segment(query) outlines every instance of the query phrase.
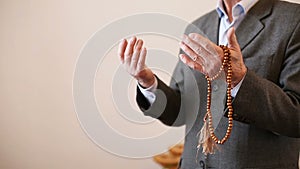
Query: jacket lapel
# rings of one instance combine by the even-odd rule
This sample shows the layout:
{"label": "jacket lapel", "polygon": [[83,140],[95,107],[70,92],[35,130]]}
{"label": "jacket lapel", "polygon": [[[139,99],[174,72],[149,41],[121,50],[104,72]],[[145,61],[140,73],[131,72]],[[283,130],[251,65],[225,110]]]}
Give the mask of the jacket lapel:
{"label": "jacket lapel", "polygon": [[257,3],[247,14],[236,30],[236,34],[241,50],[242,50],[255,39],[263,29],[265,25],[261,21],[271,13],[273,5],[273,1],[271,0],[261,0],[257,2]]}

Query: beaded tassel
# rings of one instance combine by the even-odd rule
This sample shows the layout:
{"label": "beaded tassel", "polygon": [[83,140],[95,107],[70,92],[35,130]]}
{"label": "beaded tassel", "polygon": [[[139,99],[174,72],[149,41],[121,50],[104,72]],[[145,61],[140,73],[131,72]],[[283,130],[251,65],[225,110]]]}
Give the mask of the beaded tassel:
{"label": "beaded tassel", "polygon": [[[207,116],[207,114],[206,113],[206,118],[204,118],[204,124],[202,128],[198,134],[199,140],[197,148],[197,151],[199,151],[200,147],[204,148],[202,152],[206,155],[208,154],[212,154],[214,153],[216,149],[218,149],[217,145],[211,137],[210,135],[209,128],[208,120],[206,120]],[[196,153],[198,154],[198,152]]]}
{"label": "beaded tassel", "polygon": [[[230,52],[227,46],[220,45],[220,46],[223,50],[224,54],[224,59],[221,67],[219,71],[216,75],[211,78],[208,76],[206,76],[207,84],[207,112],[203,120],[204,120],[204,124],[202,128],[198,134],[199,140],[197,148],[197,154],[198,156],[198,151],[202,145],[203,151],[205,155],[214,153],[217,148],[218,150],[217,144],[224,144],[228,139],[230,135],[232,129],[233,123],[233,116],[232,118],[233,113],[231,93],[231,84],[232,70],[231,63]],[[218,139],[215,134],[214,131],[212,120],[212,116],[210,108],[211,106],[211,81],[215,80],[221,73],[224,69],[226,65],[227,67],[227,75],[226,79],[227,87],[227,106],[229,111],[228,112],[228,126],[227,131],[225,135],[222,139]]]}

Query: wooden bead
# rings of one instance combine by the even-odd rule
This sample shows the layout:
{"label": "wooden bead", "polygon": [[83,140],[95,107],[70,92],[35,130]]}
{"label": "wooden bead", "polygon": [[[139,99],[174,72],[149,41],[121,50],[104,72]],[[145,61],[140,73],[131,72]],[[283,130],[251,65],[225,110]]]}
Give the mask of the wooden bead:
{"label": "wooden bead", "polygon": [[[222,65],[219,70],[216,74],[210,77],[207,74],[205,77],[207,81],[207,116],[203,119],[205,120],[203,121],[208,120],[208,126],[210,134],[210,136],[216,144],[224,144],[229,137],[231,133],[233,125],[233,116],[232,118],[233,113],[232,102],[231,93],[232,73],[233,73],[231,63],[231,55],[230,51],[228,47],[223,45],[219,45],[222,49],[224,54],[224,58],[222,64]],[[212,81],[218,78],[224,69],[226,65],[227,67],[227,73],[226,77],[227,89],[226,93],[227,98],[228,118],[228,127],[224,137],[220,140],[218,139],[214,133],[214,130],[212,120],[211,109],[210,111],[211,103],[211,81]]]}

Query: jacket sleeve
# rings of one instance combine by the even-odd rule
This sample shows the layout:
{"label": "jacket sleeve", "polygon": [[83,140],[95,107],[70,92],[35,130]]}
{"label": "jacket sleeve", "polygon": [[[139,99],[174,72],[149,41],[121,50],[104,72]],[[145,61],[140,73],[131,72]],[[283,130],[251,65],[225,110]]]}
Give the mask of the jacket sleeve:
{"label": "jacket sleeve", "polygon": [[155,92],[156,98],[153,104],[150,107],[150,103],[148,101],[141,92],[137,86],[137,91],[136,100],[139,107],[146,116],[150,116],[158,119],[163,123],[169,126],[179,126],[184,125],[184,116],[181,112],[180,114],[181,102],[181,94],[180,89],[183,82],[182,64],[184,64],[180,61],[178,61],[177,65],[173,73],[173,75],[169,86],[167,85],[161,80],[157,77],[158,83],[157,89]]}
{"label": "jacket sleeve", "polygon": [[[150,104],[146,98],[143,95],[137,87],[137,91],[136,100],[138,105],[145,115],[153,117],[158,119],[165,124],[171,126],[180,126],[185,124],[185,113],[182,109],[182,97],[183,93],[181,92],[184,84],[184,73],[187,66],[179,59],[172,75],[172,77],[169,87],[162,81],[157,77],[158,83],[158,89],[156,92],[156,99],[154,103],[150,106]],[[191,23],[193,24],[189,24],[185,30],[185,34],[189,33],[194,32],[202,33],[195,23]],[[184,53],[181,49],[178,54]]]}

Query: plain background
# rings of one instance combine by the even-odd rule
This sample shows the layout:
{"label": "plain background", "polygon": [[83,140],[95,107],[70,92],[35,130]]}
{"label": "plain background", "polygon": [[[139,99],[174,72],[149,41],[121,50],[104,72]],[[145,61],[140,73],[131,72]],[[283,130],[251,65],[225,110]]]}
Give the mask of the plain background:
{"label": "plain background", "polygon": [[[129,15],[147,12],[155,12],[169,14],[191,21],[216,7],[216,0],[211,1],[191,0],[186,1],[180,0],[153,0],[149,1],[133,0],[120,1],[116,0],[105,1],[101,0],[0,0],[0,124],[0,169],[73,169],[120,168],[143,169],[151,169],[160,168],[150,159],[131,159],[119,157],[102,150],[89,139],[81,128],[74,111],[72,91],[72,80],[76,62],[81,49],[92,34],[112,21]],[[142,128],[136,128],[136,132],[144,133]],[[107,112],[112,111],[113,107],[107,107]],[[175,46],[173,51],[177,52],[179,48]],[[178,133],[183,135],[183,129]],[[299,4],[300,0],[293,0]],[[121,125],[115,128],[123,128]]]}

